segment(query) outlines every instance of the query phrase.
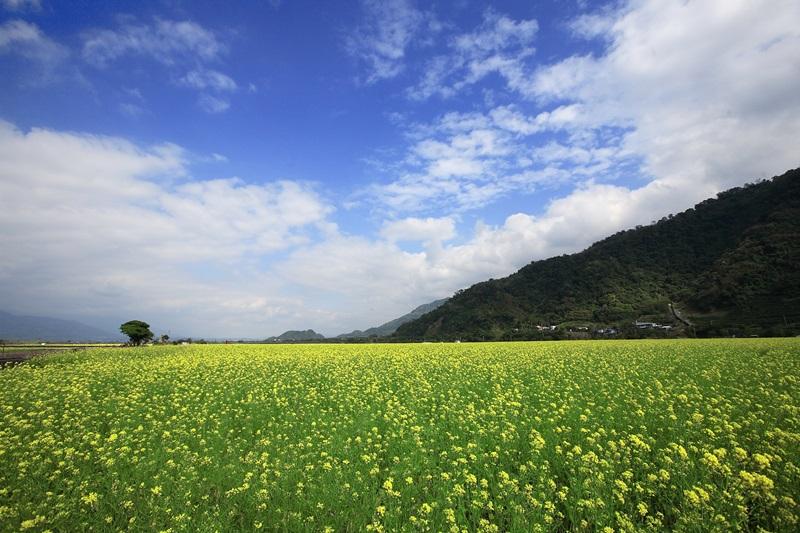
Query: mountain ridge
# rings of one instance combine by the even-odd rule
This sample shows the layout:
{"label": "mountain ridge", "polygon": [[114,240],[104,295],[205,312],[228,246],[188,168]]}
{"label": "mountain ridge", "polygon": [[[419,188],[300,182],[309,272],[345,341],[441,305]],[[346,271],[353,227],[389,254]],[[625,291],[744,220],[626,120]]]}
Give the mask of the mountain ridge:
{"label": "mountain ridge", "polygon": [[97,341],[123,341],[122,335],[108,332],[98,328],[75,321],[50,317],[17,315],[0,310],[0,338],[9,341],[59,341],[63,342],[70,341],[78,342]]}
{"label": "mountain ridge", "polygon": [[425,314],[434,310],[445,303],[450,298],[443,298],[418,306],[408,313],[397,318],[384,323],[378,326],[369,328],[365,330],[355,330],[351,332],[338,335],[334,338],[340,339],[357,338],[366,338],[374,336],[381,337],[392,335],[401,325],[416,319]]}
{"label": "mountain ridge", "polygon": [[678,214],[665,217],[655,224],[624,230],[593,244],[581,252],[534,261],[505,278],[481,282],[456,293],[446,304],[399,328],[393,337],[398,340],[463,340],[540,338],[539,328],[558,324],[563,329],[580,323],[586,330],[608,326],[628,327],[639,318],[673,324],[677,330],[690,328],[674,319],[668,305],[675,302],[695,325],[695,331],[682,331],[688,335],[789,334],[800,328],[800,275],[796,266],[800,260],[800,168],[768,180],[731,189]]}

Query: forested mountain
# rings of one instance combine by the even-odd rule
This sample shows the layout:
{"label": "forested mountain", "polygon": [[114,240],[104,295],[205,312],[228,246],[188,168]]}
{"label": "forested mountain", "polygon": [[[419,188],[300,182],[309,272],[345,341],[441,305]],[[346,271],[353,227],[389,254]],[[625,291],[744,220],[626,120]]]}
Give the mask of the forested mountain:
{"label": "forested mountain", "polygon": [[[541,326],[557,325],[556,331],[575,329],[591,332],[608,326],[630,334],[635,320],[650,321],[673,326],[675,332],[692,335],[800,334],[800,168],[773,179],[728,190],[679,214],[665,218],[654,224],[624,231],[596,243],[582,252],[533,262],[508,277],[479,283],[454,295],[445,305],[399,328],[395,335],[399,339],[498,339],[542,337]],[[671,312],[670,302],[687,321],[686,325]]]}
{"label": "forested mountain", "polygon": [[402,325],[416,319],[425,314],[436,309],[447,301],[447,298],[421,305],[417,307],[410,312],[400,317],[387,322],[381,325],[363,330],[356,330],[349,333],[338,335],[336,338],[346,339],[376,337],[384,337],[392,334]]}

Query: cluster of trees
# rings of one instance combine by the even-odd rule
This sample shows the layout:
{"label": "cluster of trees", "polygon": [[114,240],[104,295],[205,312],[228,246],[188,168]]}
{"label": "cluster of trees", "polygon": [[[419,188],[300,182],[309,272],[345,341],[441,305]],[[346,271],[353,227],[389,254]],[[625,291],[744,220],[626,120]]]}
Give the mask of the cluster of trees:
{"label": "cluster of trees", "polygon": [[[129,338],[128,344],[132,346],[139,346],[146,343],[155,342],[161,344],[166,344],[170,343],[170,337],[166,334],[161,335],[156,339],[148,323],[138,320],[132,320],[125,323],[120,326],[120,331]],[[183,338],[183,339],[172,340],[171,344],[207,344],[204,339]]]}

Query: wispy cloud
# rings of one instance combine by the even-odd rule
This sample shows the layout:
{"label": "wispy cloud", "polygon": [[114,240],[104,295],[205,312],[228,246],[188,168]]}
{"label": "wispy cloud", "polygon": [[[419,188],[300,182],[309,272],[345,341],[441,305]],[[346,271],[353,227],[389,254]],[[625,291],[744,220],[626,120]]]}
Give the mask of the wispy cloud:
{"label": "wispy cloud", "polygon": [[82,53],[85,60],[98,67],[105,67],[111,62],[125,55],[137,55],[151,58],[166,65],[173,65],[188,60],[212,61],[218,59],[226,48],[213,32],[191,21],[176,21],[157,19],[152,23],[144,24],[133,20],[123,19],[116,29],[100,29],[87,32],[84,36]]}
{"label": "wispy cloud", "polygon": [[[215,70],[203,68],[199,68],[190,71],[178,80],[181,85],[197,90],[202,91],[197,100],[198,106],[207,113],[214,114],[222,113],[226,111],[231,107],[229,96],[223,96],[222,93],[232,93],[238,91],[239,88],[236,82],[230,77],[222,73]],[[216,94],[209,94],[211,92]]]}
{"label": "wispy cloud", "polygon": [[238,87],[237,83],[230,77],[220,72],[210,69],[201,68],[190,71],[180,78],[180,83],[188,87],[200,90],[208,89],[220,92],[229,92],[236,91]]}
{"label": "wispy cloud", "polygon": [[553,183],[614,182],[618,176],[637,176],[643,184],[654,178],[666,187],[691,187],[691,198],[697,199],[750,177],[765,176],[798,164],[793,145],[775,140],[797,138],[800,127],[800,78],[796,49],[800,47],[800,31],[790,21],[800,19],[800,5],[786,1],[773,5],[782,15],[766,17],[751,3],[682,3],[664,2],[628,2],[615,9],[581,17],[571,26],[577,37],[600,39],[606,50],[597,56],[577,55],[538,69],[519,60],[528,53],[537,28],[535,21],[516,21],[489,11],[479,29],[453,39],[451,49],[465,52],[442,58],[442,76],[427,78],[413,89],[421,97],[453,94],[485,71],[485,67],[467,67],[471,56],[481,65],[512,65],[519,76],[502,75],[506,87],[529,100],[518,105],[497,105],[482,112],[446,114],[434,123],[410,129],[413,142],[391,180],[374,186],[370,193],[396,212],[448,209],[472,209],[515,191],[524,192]]}
{"label": "wispy cloud", "polygon": [[69,55],[68,49],[45,35],[37,25],[21,20],[9,20],[0,25],[0,54],[12,54],[21,57],[28,63],[33,81],[41,83],[51,81],[59,76],[59,69],[63,66]]}
{"label": "wispy cloud", "polygon": [[217,94],[236,92],[239,87],[235,80],[228,75],[205,65],[220,62],[228,48],[214,32],[192,21],[176,21],[157,18],[151,23],[142,23],[135,19],[121,18],[116,29],[98,29],[84,33],[82,53],[84,60],[98,68],[107,68],[125,56],[146,58],[157,62],[173,72],[173,83],[200,92],[197,99],[198,107],[207,113],[214,114],[222,113],[230,108],[230,99]]}
{"label": "wispy cloud", "polygon": [[345,39],[345,48],[354,57],[364,64],[367,72],[362,81],[368,84],[397,76],[405,67],[406,53],[411,46],[425,44],[431,36],[440,30],[441,26],[432,12],[424,11],[416,8],[411,0],[362,0],[363,20]]}
{"label": "wispy cloud", "polygon": [[124,115],[131,118],[137,118],[143,115],[147,112],[145,108],[141,105],[135,103],[129,102],[121,102],[118,107],[119,111]]}
{"label": "wispy cloud", "polygon": [[206,112],[212,114],[221,113],[227,111],[230,107],[230,103],[227,99],[207,94],[198,95],[197,105]]}
{"label": "wispy cloud", "polygon": [[[480,208],[514,192],[527,193],[539,188],[592,179],[613,179],[613,171],[636,162],[620,145],[622,136],[604,130],[604,144],[599,146],[595,136],[581,135],[581,108],[575,104],[560,106],[530,116],[514,105],[497,106],[485,112],[447,113],[433,123],[410,125],[407,132],[410,142],[402,163],[385,166],[393,169],[393,178],[387,182],[374,184],[369,190],[360,192],[395,213],[414,212],[461,212]],[[536,135],[548,132],[548,142]],[[560,138],[569,148],[555,140]]]}
{"label": "wispy cloud", "polygon": [[2,4],[4,8],[10,11],[40,11],[42,7],[41,4],[41,0],[2,0]]}
{"label": "wispy cloud", "polygon": [[488,10],[484,15],[482,24],[472,32],[459,34],[450,39],[448,54],[438,55],[427,62],[422,79],[407,91],[409,98],[423,100],[433,96],[452,97],[463,89],[476,83],[493,73],[499,74],[511,88],[516,88],[525,85],[526,60],[534,54],[535,50],[532,44],[538,32],[538,22],[534,19],[514,20],[507,16]]}

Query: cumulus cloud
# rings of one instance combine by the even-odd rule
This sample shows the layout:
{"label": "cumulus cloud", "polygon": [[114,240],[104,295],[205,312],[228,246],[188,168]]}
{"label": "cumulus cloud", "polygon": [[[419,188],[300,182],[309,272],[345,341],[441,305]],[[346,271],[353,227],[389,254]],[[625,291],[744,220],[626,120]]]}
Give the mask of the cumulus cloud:
{"label": "cumulus cloud", "polygon": [[646,173],[662,180],[691,179],[711,189],[739,184],[743,179],[769,176],[797,164],[796,147],[783,139],[796,139],[800,133],[800,31],[800,3],[789,1],[767,2],[730,1],[722,2],[679,2],[663,0],[647,2],[631,1],[618,11],[580,20],[581,33],[607,41],[607,52],[599,57],[575,56],[538,70],[532,80],[530,93],[541,101],[575,102],[587,110],[582,116],[587,128],[613,124],[631,129],[623,141],[627,150],[643,155]]}
{"label": "cumulus cloud", "polygon": [[411,0],[362,0],[363,22],[345,38],[345,50],[366,66],[367,73],[363,81],[368,84],[397,76],[404,69],[407,50],[413,45],[426,44],[426,37],[439,31],[440,25],[433,14],[416,8]]}
{"label": "cumulus cloud", "polygon": [[[682,210],[722,190],[761,177],[769,177],[799,165],[796,141],[800,136],[800,46],[800,4],[790,1],[766,2],[729,1],[709,2],[648,1],[631,0],[614,8],[582,18],[571,26],[576,37],[598,39],[604,50],[596,55],[576,55],[536,69],[521,70],[520,78],[504,77],[507,87],[540,108],[535,114],[517,106],[495,106],[485,112],[449,113],[433,123],[410,128],[410,144],[395,180],[375,186],[372,192],[385,208],[403,213],[428,208],[440,214],[475,207],[500,195],[555,183],[575,183],[572,192],[550,201],[541,213],[516,213],[497,226],[477,225],[474,232],[434,250],[406,251],[387,232],[377,242],[345,235],[293,252],[283,267],[285,275],[321,290],[338,290],[355,310],[366,307],[369,313],[352,312],[362,327],[379,322],[376,318],[390,318],[410,308],[486,278],[507,275],[532,260],[577,251],[614,232]],[[453,71],[445,58],[431,90],[421,96],[458,88],[457,84],[443,83]],[[619,175],[628,175],[624,183],[614,183]],[[310,276],[315,270],[325,271],[317,278]]]}
{"label": "cumulus cloud", "polygon": [[455,222],[452,217],[432,218],[434,217],[423,218],[409,217],[404,219],[384,222],[381,232],[381,236],[391,242],[404,241],[440,242],[452,239],[455,235]]}
{"label": "cumulus cloud", "polygon": [[[332,208],[307,185],[287,180],[253,185],[235,178],[192,181],[185,151],[172,143],[142,148],[123,139],[41,129],[23,132],[6,122],[0,122],[0,245],[5,252],[0,259],[0,298],[11,310],[26,311],[29,304],[59,314],[103,320],[123,312],[152,316],[154,321],[189,334],[251,334],[263,326],[273,332],[299,314],[314,316],[317,311],[305,308],[301,299],[281,293],[281,286],[259,266],[265,257],[307,242],[316,232],[316,225],[324,222]],[[226,331],[217,322],[239,320]]]}
{"label": "cumulus cloud", "polygon": [[506,276],[532,261],[581,250],[597,240],[624,228],[649,222],[656,213],[676,212],[686,207],[675,186],[656,183],[634,190],[620,186],[590,183],[580,187],[568,196],[551,201],[540,215],[518,213],[508,216],[502,224],[491,226],[479,222],[462,241],[449,244],[443,238],[417,252],[406,251],[397,243],[403,239],[418,240],[454,237],[448,218],[408,219],[385,224],[378,240],[338,233],[322,242],[298,248],[275,268],[283,278],[311,289],[337,303],[338,313],[330,321],[341,331],[356,328],[362,329],[397,317],[420,304],[451,295],[458,290],[487,279]]}

